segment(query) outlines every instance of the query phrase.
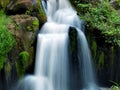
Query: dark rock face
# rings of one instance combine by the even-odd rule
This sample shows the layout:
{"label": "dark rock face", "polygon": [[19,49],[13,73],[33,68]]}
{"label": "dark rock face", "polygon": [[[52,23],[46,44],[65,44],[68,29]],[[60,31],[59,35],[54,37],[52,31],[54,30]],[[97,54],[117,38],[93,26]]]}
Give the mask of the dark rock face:
{"label": "dark rock face", "polygon": [[120,47],[118,46],[114,46],[110,44],[105,42],[105,40],[104,36],[102,36],[98,30],[92,30],[95,32],[90,32],[89,30],[87,31],[86,32],[87,38],[89,43],[92,54],[94,64],[97,77],[98,84],[101,86],[107,86],[109,87],[114,84],[109,81],[115,81],[113,82],[119,83],[120,81],[120,72],[119,74],[120,66]]}
{"label": "dark rock face", "polygon": [[27,12],[25,11],[28,10],[32,7],[32,1],[30,0],[10,0],[12,1],[8,4],[7,9],[8,13],[10,13],[10,12],[19,14]]}

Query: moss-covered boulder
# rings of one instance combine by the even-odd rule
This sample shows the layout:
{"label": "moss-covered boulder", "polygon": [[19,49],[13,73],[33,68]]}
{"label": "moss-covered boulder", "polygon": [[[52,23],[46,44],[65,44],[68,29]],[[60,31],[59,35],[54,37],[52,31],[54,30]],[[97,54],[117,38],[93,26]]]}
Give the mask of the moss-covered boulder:
{"label": "moss-covered boulder", "polygon": [[44,11],[43,10],[42,6],[40,2],[41,2],[41,0],[37,0],[39,1],[33,5],[33,12],[32,13],[38,18],[39,22],[39,26],[41,27],[47,20],[47,18]]}
{"label": "moss-covered boulder", "polygon": [[44,12],[41,4],[41,0],[11,0],[11,1],[7,7],[6,11],[7,9],[7,12],[8,15],[25,14],[27,15],[36,16],[38,18],[39,22],[39,26],[41,27],[47,20],[47,18]]}
{"label": "moss-covered boulder", "polygon": [[[11,25],[10,23],[9,28],[12,34],[16,40],[16,44],[15,46],[8,55],[10,56],[9,59],[12,63],[13,62],[16,67],[17,73],[19,77],[23,75],[24,75],[25,71],[29,65],[31,65],[34,59],[34,43],[37,30],[39,30],[39,22],[37,18],[35,17],[33,17],[29,15],[13,15],[15,16],[11,16],[12,20]],[[24,53],[21,52],[26,52]],[[22,67],[19,67],[20,66]]]}
{"label": "moss-covered boulder", "polygon": [[[1,26],[0,24],[0,27],[4,27],[1,29],[0,28],[0,32],[3,38],[0,38],[0,47],[2,51],[0,51],[0,77],[0,82],[2,82],[2,85],[0,85],[1,90],[9,90],[9,87],[14,83],[20,78],[25,75],[25,72],[29,70],[29,72],[33,72],[33,70],[32,66],[34,66],[34,60],[35,50],[35,46],[36,34],[39,29],[39,20],[35,17],[33,17],[29,15],[14,15],[9,18],[11,18],[10,23],[5,26]],[[5,22],[2,24],[7,23],[4,21],[8,20],[7,18],[2,18],[2,19],[1,23],[3,21]],[[9,34],[10,32],[13,37],[15,38],[11,41],[11,38]],[[4,33],[3,29],[8,30],[9,33]],[[2,56],[5,56],[2,58],[1,56],[1,52],[2,53],[4,54],[5,53],[5,55],[3,55]],[[14,45],[15,46],[11,45],[14,41],[15,42]],[[5,59],[3,63],[1,60]],[[8,52],[9,51],[5,52],[7,49],[8,50],[10,51]],[[3,35],[5,34],[6,36]],[[2,70],[1,68],[2,65]],[[5,20],[3,19],[7,19]],[[2,39],[2,43],[1,41]],[[12,80],[12,84],[11,82]]]}

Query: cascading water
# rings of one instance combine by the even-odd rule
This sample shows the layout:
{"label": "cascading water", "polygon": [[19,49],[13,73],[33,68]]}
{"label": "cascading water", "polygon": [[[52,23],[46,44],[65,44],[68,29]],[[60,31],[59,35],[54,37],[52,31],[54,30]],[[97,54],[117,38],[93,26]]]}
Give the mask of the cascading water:
{"label": "cascading water", "polygon": [[71,27],[75,27],[78,33],[78,55],[79,63],[81,63],[82,71],[79,71],[84,75],[81,75],[83,79],[83,80],[84,86],[83,88],[86,90],[96,90],[95,88],[95,84],[94,77],[92,69],[91,59],[90,55],[89,50],[86,39],[81,27],[81,22],[78,17],[75,10],[71,7],[70,3],[66,0],[49,0],[44,2],[44,8],[48,19],[46,23],[43,26],[38,35],[37,46],[36,58],[35,69],[35,74],[32,76],[28,76],[24,79],[24,83],[22,83],[22,87],[19,88],[19,90],[80,90],[80,88],[76,89],[70,89],[70,84],[68,83],[73,82],[68,79],[70,79],[69,75],[70,70],[69,65],[69,37],[68,34],[70,25]]}

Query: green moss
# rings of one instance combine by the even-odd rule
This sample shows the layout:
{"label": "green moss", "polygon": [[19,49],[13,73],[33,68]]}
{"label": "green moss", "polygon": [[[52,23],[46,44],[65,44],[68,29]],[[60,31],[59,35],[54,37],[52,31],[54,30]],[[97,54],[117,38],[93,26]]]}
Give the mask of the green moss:
{"label": "green moss", "polygon": [[39,20],[37,19],[33,21],[32,26],[33,30],[36,30],[39,26]]}
{"label": "green moss", "polygon": [[40,2],[42,1],[40,0],[38,0],[38,3],[34,4],[34,10],[33,10],[36,14],[36,15],[39,20],[39,23],[41,27],[47,20],[47,18],[44,12]]}
{"label": "green moss", "polygon": [[34,19],[31,26],[27,26],[26,30],[27,29],[28,31],[32,31],[36,30],[39,26],[39,22],[37,18],[35,21]]}
{"label": "green moss", "polygon": [[99,54],[98,66],[100,68],[102,68],[104,65],[104,59],[105,55],[104,57],[104,52],[101,52],[100,56]]}
{"label": "green moss", "polygon": [[120,0],[116,0],[119,6],[120,6]]}
{"label": "green moss", "polygon": [[92,49],[94,58],[96,57],[97,47],[97,45],[95,41],[93,41],[91,47],[92,45]]}
{"label": "green moss", "polygon": [[119,90],[120,83],[118,83],[114,81],[110,81],[112,80],[109,81],[113,84],[110,89],[113,90]]}
{"label": "green moss", "polygon": [[5,61],[5,59],[4,59],[9,51],[12,49],[15,43],[15,40],[12,36],[7,27],[7,26],[10,22],[10,18],[9,18],[5,15],[3,11],[0,11],[0,58],[1,56],[0,61],[0,68],[1,70]]}
{"label": "green moss", "polygon": [[7,8],[5,7],[9,4],[10,0],[0,0],[0,7],[5,8]]}
{"label": "green moss", "polygon": [[111,66],[115,65],[114,64],[114,55],[115,53],[113,45],[111,48]]}
{"label": "green moss", "polygon": [[22,77],[25,73],[26,68],[29,57],[29,53],[26,51],[24,51],[20,53],[19,56],[19,60],[16,64],[17,72],[19,77]]}
{"label": "green moss", "polygon": [[33,30],[31,26],[27,26],[27,29],[28,31],[32,31]]}
{"label": "green moss", "polygon": [[99,67],[100,67],[104,66],[104,56],[105,58],[104,53],[103,51],[99,56]]}
{"label": "green moss", "polygon": [[0,70],[3,68],[5,60],[6,60],[5,56],[0,56]]}
{"label": "green moss", "polygon": [[19,30],[20,29],[20,25],[18,24],[17,23],[17,22],[13,20],[14,26],[15,26],[15,30]]}
{"label": "green moss", "polygon": [[87,4],[77,3],[77,8],[79,8],[78,14],[79,12],[79,14],[82,18],[83,19],[87,22],[85,23],[86,25],[87,30],[99,30],[101,31],[101,35],[105,36],[105,42],[110,43],[114,45],[119,45],[120,47],[120,16],[119,16],[117,11],[112,7],[108,1],[109,0],[103,1],[102,1],[96,4],[86,3]]}
{"label": "green moss", "polygon": [[38,26],[39,25],[39,21],[38,20],[34,20],[33,23],[34,26]]}
{"label": "green moss", "polygon": [[8,75],[10,74],[12,67],[10,66],[12,66],[10,62],[7,62],[5,65],[5,69],[6,75],[10,76]]}
{"label": "green moss", "polygon": [[30,54],[26,51],[24,51],[19,54],[20,58],[24,64],[25,63],[26,63],[28,59],[29,55]]}

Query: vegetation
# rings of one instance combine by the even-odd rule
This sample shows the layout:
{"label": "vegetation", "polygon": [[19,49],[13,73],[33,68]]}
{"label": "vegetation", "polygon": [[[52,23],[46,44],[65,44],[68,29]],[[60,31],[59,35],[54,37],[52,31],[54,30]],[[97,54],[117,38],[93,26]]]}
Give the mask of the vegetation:
{"label": "vegetation", "polygon": [[[40,2],[41,2],[41,0],[38,0],[37,3],[34,3],[33,6],[28,9],[28,10],[26,10],[26,12],[25,12],[26,15],[33,15],[36,16],[38,18],[39,22],[35,23],[35,24],[39,24],[40,27],[47,21],[47,18],[44,11],[43,10],[42,6]],[[31,30],[31,27],[27,27],[28,28],[28,30]],[[34,23],[33,23],[34,24]]]}
{"label": "vegetation", "polygon": [[25,73],[26,68],[29,57],[29,53],[26,51],[24,51],[20,53],[19,56],[19,60],[16,64],[17,70],[17,74],[18,72],[19,77],[23,76]]}
{"label": "vegetation", "polygon": [[15,43],[15,41],[8,29],[7,26],[10,22],[10,18],[9,18],[5,15],[3,11],[0,11],[0,69],[4,68],[3,67],[3,63],[4,65],[6,55],[13,47]]}
{"label": "vegetation", "polygon": [[120,47],[120,16],[119,16],[117,11],[111,6],[108,0],[100,0],[102,1],[94,4],[90,3],[83,3],[85,4],[78,2],[80,1],[76,1],[78,13],[81,17],[83,19],[86,21],[86,26],[87,30],[100,30],[101,33],[104,37],[106,42],[109,43],[113,44],[114,45],[119,45]]}
{"label": "vegetation", "polygon": [[34,19],[31,26],[27,26],[27,30],[29,31],[33,31],[37,29],[36,28],[39,26],[39,22],[37,18],[35,21]]}
{"label": "vegetation", "polygon": [[120,6],[120,0],[116,0],[119,6]]}
{"label": "vegetation", "polygon": [[7,75],[8,76],[9,76],[12,69],[12,65],[11,62],[7,62],[5,65],[5,71]]}
{"label": "vegetation", "polygon": [[34,9],[33,12],[37,14],[36,15],[39,20],[39,26],[42,26],[47,20],[47,18],[44,11],[43,10],[43,9],[40,3],[42,1],[40,0],[37,1],[39,2],[34,5]]}
{"label": "vegetation", "polygon": [[111,83],[113,83],[112,87],[111,85],[111,90],[119,90],[119,88],[120,82],[119,84],[115,82],[110,80]]}
{"label": "vegetation", "polygon": [[0,8],[1,8],[5,9],[8,4],[10,1],[11,0],[0,0]]}

